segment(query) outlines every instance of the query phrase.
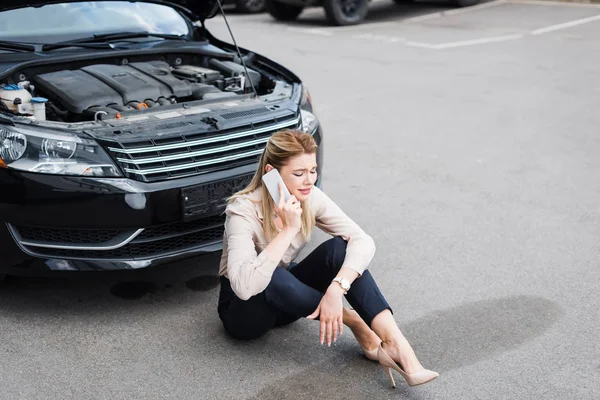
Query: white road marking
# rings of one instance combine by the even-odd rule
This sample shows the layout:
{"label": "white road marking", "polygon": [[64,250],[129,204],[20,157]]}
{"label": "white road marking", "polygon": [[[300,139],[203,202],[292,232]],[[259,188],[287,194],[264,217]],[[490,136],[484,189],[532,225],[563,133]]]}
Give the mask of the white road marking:
{"label": "white road marking", "polygon": [[328,30],[327,30],[320,28],[312,28],[308,29],[302,28],[292,27],[288,27],[287,30],[295,32],[306,33],[314,35],[325,36],[334,36],[334,33]]}
{"label": "white road marking", "polygon": [[360,39],[374,40],[376,41],[394,43],[398,42],[405,41],[405,39],[399,37],[387,35],[380,35],[368,33],[364,33],[362,34],[358,34],[353,36],[353,38]]}
{"label": "white road marking", "polygon": [[407,46],[412,47],[436,50],[471,46],[490,43],[501,42],[520,39],[525,36],[522,34],[517,34],[468,40],[435,44],[407,40],[403,38],[369,34],[363,34],[359,35],[355,35],[352,37],[359,39],[371,40],[375,41],[391,43],[395,43],[399,42]]}
{"label": "white road marking", "polygon": [[443,43],[435,45],[435,49],[442,49],[463,47],[491,43],[501,42],[515,40],[523,38],[525,36],[522,34],[513,34],[511,35],[483,38],[470,40],[451,42]]}
{"label": "white road marking", "polygon": [[467,13],[483,9],[498,6],[507,2],[504,0],[496,0],[490,2],[482,3],[477,5],[461,8],[454,9],[440,12],[443,15],[454,15]]}
{"label": "white road marking", "polygon": [[560,24],[558,24],[538,29],[530,32],[533,35],[539,35],[560,30],[565,29],[576,26],[600,20],[600,15],[590,17],[576,20]]}
{"label": "white road marking", "polygon": [[520,39],[525,36],[522,34],[517,34],[468,40],[435,44],[407,40],[403,38],[369,34],[354,35],[353,38],[371,40],[382,42],[394,43],[399,42],[407,46],[412,47],[436,50],[471,46],[490,43],[501,42]]}
{"label": "white road marking", "polygon": [[437,49],[437,46],[438,45],[419,42],[410,41],[406,41],[405,43],[407,46],[421,48],[429,49],[433,49],[433,50]]}
{"label": "white road marking", "polygon": [[533,5],[540,6],[566,7],[577,7],[600,8],[600,4],[583,3],[571,2],[551,1],[541,0],[505,0],[505,2],[515,4]]}

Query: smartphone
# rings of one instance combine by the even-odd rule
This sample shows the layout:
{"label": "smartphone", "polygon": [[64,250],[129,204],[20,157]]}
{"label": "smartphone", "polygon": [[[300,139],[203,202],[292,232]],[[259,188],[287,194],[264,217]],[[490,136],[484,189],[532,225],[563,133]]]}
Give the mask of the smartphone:
{"label": "smartphone", "polygon": [[271,195],[276,205],[280,204],[279,203],[279,184],[281,184],[283,188],[284,196],[284,201],[287,202],[291,195],[288,189],[284,183],[277,169],[272,169],[271,171],[263,175],[262,178],[264,184]]}

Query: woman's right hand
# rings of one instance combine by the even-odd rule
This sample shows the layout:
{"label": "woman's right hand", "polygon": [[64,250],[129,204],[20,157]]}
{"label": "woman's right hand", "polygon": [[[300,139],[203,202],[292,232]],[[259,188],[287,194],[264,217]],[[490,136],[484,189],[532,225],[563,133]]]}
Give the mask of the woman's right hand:
{"label": "woman's right hand", "polygon": [[285,203],[284,196],[283,183],[279,183],[279,204],[275,206],[275,211],[282,221],[283,225],[283,229],[287,229],[296,233],[300,231],[302,227],[301,217],[302,213],[301,203],[292,195]]}

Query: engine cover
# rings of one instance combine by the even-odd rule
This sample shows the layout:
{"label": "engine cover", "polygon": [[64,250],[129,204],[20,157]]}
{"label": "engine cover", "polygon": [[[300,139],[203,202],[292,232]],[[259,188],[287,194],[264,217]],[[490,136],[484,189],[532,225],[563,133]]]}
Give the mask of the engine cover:
{"label": "engine cover", "polygon": [[33,79],[37,87],[45,92],[51,101],[74,113],[79,114],[93,106],[104,107],[114,104],[122,106],[132,101],[141,102],[148,100],[156,101],[160,98],[185,98],[192,95],[192,85],[187,81],[181,80],[172,75],[168,63],[157,61],[156,62],[134,63],[123,65],[98,64],[84,67],[78,70],[66,70],[38,75]]}

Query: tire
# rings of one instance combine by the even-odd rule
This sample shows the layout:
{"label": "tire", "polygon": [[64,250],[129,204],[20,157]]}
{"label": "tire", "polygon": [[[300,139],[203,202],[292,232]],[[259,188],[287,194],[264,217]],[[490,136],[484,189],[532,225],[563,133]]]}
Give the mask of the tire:
{"label": "tire", "polygon": [[450,2],[454,5],[458,7],[467,7],[475,5],[481,2],[480,0],[453,0]]}
{"label": "tire", "polygon": [[270,15],[277,20],[282,21],[291,21],[296,20],[303,10],[303,7],[285,4],[274,0],[266,0],[266,8]]}
{"label": "tire", "polygon": [[357,24],[363,21],[368,12],[368,0],[324,0],[323,3],[327,17],[333,24],[340,26]]}
{"label": "tire", "polygon": [[236,0],[236,9],[244,13],[257,13],[265,11],[266,7],[266,0]]}

